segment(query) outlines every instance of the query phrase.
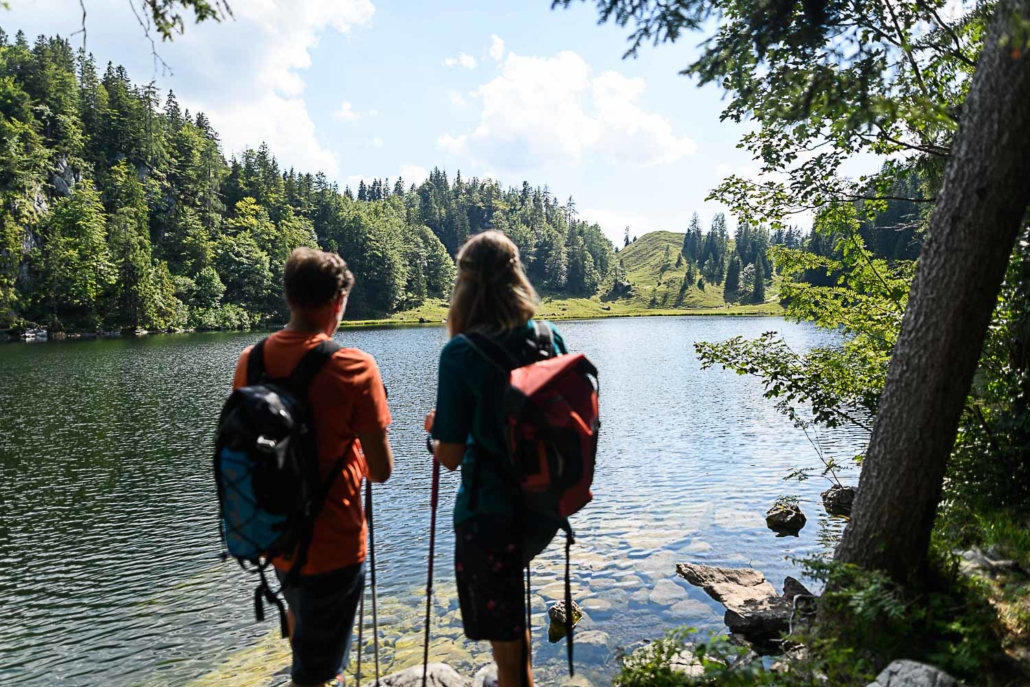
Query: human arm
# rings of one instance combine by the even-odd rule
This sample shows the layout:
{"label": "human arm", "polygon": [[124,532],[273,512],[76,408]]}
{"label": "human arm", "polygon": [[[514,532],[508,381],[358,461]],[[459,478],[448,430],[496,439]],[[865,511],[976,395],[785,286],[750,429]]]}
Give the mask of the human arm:
{"label": "human arm", "polygon": [[393,455],[386,430],[382,429],[375,432],[358,434],[358,436],[366,462],[368,479],[374,483],[385,483],[392,474],[394,462]]}
{"label": "human arm", "polygon": [[456,470],[462,463],[471,429],[475,402],[467,383],[468,365],[464,360],[465,348],[462,340],[452,340],[441,353],[439,368],[436,409],[427,414],[425,426],[426,431],[431,433],[434,458],[451,471]]}
{"label": "human arm", "polygon": [[394,464],[394,459],[386,427],[393,421],[387,403],[386,391],[377,365],[372,357],[368,356],[366,360],[367,370],[362,376],[361,391],[354,408],[353,430],[358,438],[365,459],[367,476],[370,481],[376,483],[384,483],[391,477]]}
{"label": "human arm", "polygon": [[[445,442],[431,439],[434,458],[450,471],[456,470],[460,465],[463,459],[466,448],[464,443]],[[425,430],[432,433],[435,417],[435,411],[430,411],[427,415],[425,421]]]}

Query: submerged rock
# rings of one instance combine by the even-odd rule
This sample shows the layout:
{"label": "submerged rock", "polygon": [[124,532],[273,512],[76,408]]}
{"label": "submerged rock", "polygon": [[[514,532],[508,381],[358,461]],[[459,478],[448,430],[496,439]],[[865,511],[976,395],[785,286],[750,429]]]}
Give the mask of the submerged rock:
{"label": "submerged rock", "polygon": [[687,599],[688,595],[684,589],[671,580],[664,579],[658,581],[649,596],[649,600],[653,603],[660,606],[671,606],[678,602]]}
{"label": "submerged rock", "polygon": [[793,533],[797,532],[805,526],[807,519],[801,510],[798,505],[790,503],[777,503],[767,512],[766,519],[767,526],[775,531]]}
{"label": "submerged rock", "polygon": [[827,490],[821,493],[821,496],[825,510],[832,516],[850,516],[856,492],[855,487],[847,486],[833,485]]}
{"label": "submerged rock", "polygon": [[959,683],[952,677],[946,673],[932,666],[909,660],[899,660],[893,662],[877,676],[876,681],[866,687],[958,687]]}
{"label": "submerged rock", "polygon": [[[427,684],[436,687],[469,687],[473,683],[468,679],[463,677],[452,668],[444,663],[430,663],[428,667],[428,677]],[[385,677],[377,682],[373,680],[367,683],[363,687],[422,687],[423,665],[418,665]],[[496,684],[496,680],[494,683],[483,683],[486,684]]]}
{"label": "submerged rock", "polygon": [[[704,673],[704,668],[694,654],[693,647],[689,645],[672,658],[667,665],[674,671],[690,677],[702,677]],[[630,667],[645,664],[651,660],[655,651],[655,644],[648,643],[631,652],[623,658],[623,666]]]}
{"label": "submerged rock", "polygon": [[612,642],[609,634],[601,631],[595,631],[578,632],[574,633],[574,655],[577,662],[581,660],[585,663],[594,664],[604,664],[612,654]]}

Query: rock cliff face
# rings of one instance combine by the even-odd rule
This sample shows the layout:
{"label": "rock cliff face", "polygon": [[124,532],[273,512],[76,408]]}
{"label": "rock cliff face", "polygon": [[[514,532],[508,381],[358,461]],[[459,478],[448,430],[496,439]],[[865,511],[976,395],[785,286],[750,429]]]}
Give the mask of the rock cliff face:
{"label": "rock cliff face", "polygon": [[74,188],[82,179],[81,173],[70,164],[66,155],[60,155],[55,159],[50,176],[50,180],[55,192],[58,196],[65,197],[71,196],[74,192]]}

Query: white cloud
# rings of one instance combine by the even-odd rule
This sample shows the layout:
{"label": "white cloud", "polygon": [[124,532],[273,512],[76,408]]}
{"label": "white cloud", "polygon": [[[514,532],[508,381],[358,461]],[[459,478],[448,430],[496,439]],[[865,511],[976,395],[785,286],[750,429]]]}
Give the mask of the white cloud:
{"label": "white cloud", "polygon": [[351,175],[346,178],[346,185],[350,187],[355,194],[360,183],[363,182],[367,185],[369,185],[374,181],[374,177],[368,177],[361,175]]}
{"label": "white cloud", "polygon": [[[90,0],[87,24],[90,50],[96,54],[101,68],[108,58],[125,65],[136,84],[154,80],[159,90],[174,89],[183,107],[206,113],[221,136],[224,149],[229,154],[267,142],[283,165],[335,175],[340,167],[336,156],[319,142],[304,95],[306,85],[302,73],[310,66],[313,47],[330,31],[343,34],[369,22],[376,9],[370,0],[253,0],[231,3],[234,16],[221,22],[187,23],[184,34],[168,44],[159,42],[156,50],[173,72],[167,74],[153,64],[149,44],[125,0]],[[30,32],[59,33],[66,36],[78,29],[82,15],[68,11],[68,0],[36,0],[31,3],[18,3],[4,18]]]}
{"label": "white cloud", "polygon": [[333,117],[338,120],[345,121],[351,121],[359,119],[362,114],[354,110],[352,104],[347,101],[343,101],[340,108],[333,113]]}
{"label": "white cloud", "polygon": [[576,52],[564,51],[553,57],[522,57],[509,52],[499,75],[476,90],[475,94],[482,102],[481,120],[473,131],[459,135],[445,134],[438,138],[438,146],[448,152],[510,170],[519,170],[557,160],[580,161],[587,151],[594,151],[613,162],[643,166],[669,163],[696,152],[696,144],[688,137],[675,134],[669,120],[661,115],[646,111],[637,103],[647,85],[643,79],[626,77],[613,70],[593,77],[589,64]]}
{"label": "white cloud", "polygon": [[[227,155],[241,152],[247,146],[255,148],[263,142],[267,142],[283,167],[295,166],[304,171],[322,171],[334,177],[339,172],[339,161],[335,154],[321,146],[317,138],[314,124],[310,117],[304,99],[294,98],[283,98],[273,93],[269,93],[252,100],[232,103],[228,108],[203,108],[221,137]],[[183,102],[193,112],[201,109],[189,102]]]}
{"label": "white cloud", "polygon": [[491,45],[489,49],[489,56],[495,61],[500,62],[503,58],[505,50],[505,45],[503,40],[495,34],[491,36]]}
{"label": "white cloud", "polygon": [[475,68],[477,64],[477,62],[475,58],[463,52],[461,52],[458,57],[448,57],[443,61],[443,65],[447,67],[452,67],[459,66],[464,69],[471,70]]}
{"label": "white cloud", "polygon": [[411,164],[406,164],[401,166],[400,175],[403,179],[406,187],[410,187],[411,184],[419,185],[428,178],[429,174],[428,170],[423,167]]}
{"label": "white cloud", "polygon": [[375,148],[380,148],[385,144],[382,138],[378,136],[371,138],[370,144]]}
{"label": "white cloud", "polygon": [[461,92],[452,90],[447,93],[450,104],[456,107],[464,108],[469,104]]}
{"label": "white cloud", "polygon": [[[236,150],[266,142],[283,163],[307,170],[321,170],[334,177],[339,171],[338,157],[320,143],[302,95],[306,85],[299,72],[311,65],[311,51],[328,28],[342,34],[370,20],[375,10],[370,0],[295,0],[287,3],[274,0],[252,0],[233,5],[234,19],[216,26],[193,26],[177,44],[185,50],[199,50],[200,54],[189,60],[189,81],[199,77],[202,91],[195,98],[198,106],[208,112],[227,149]],[[346,102],[336,114],[343,120],[357,116]]]}

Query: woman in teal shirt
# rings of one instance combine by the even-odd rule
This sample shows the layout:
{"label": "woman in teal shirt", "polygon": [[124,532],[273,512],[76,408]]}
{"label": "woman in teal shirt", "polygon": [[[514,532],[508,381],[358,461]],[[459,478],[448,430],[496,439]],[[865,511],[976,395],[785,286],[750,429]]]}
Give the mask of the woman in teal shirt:
{"label": "woman in teal shirt", "polygon": [[458,254],[458,274],[448,315],[448,329],[452,338],[441,352],[436,410],[426,417],[426,428],[433,433],[435,458],[451,471],[461,468],[461,485],[455,503],[455,569],[464,629],[469,640],[490,640],[498,670],[499,687],[519,687],[533,684],[529,658],[523,568],[550,542],[561,523],[520,516],[519,489],[504,449],[503,397],[508,373],[491,360],[466,334],[483,334],[508,353],[511,368],[567,352],[562,338],[551,323],[539,323],[551,329],[554,350],[541,352],[534,315],[538,298],[523,269],[517,248],[502,232],[487,231],[469,239]]}

